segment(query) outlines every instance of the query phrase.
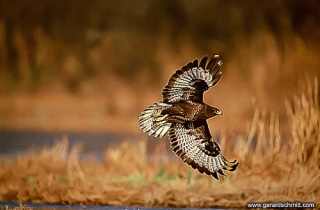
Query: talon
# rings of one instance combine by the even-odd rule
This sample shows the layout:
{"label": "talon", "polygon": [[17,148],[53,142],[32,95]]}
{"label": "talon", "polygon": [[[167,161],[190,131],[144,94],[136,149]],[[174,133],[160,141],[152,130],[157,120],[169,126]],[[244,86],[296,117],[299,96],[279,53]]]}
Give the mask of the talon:
{"label": "talon", "polygon": [[159,126],[165,123],[165,121],[157,121],[159,122],[155,122],[154,125]]}
{"label": "talon", "polygon": [[163,115],[165,116],[160,116],[155,119],[155,122],[163,121],[168,115]]}

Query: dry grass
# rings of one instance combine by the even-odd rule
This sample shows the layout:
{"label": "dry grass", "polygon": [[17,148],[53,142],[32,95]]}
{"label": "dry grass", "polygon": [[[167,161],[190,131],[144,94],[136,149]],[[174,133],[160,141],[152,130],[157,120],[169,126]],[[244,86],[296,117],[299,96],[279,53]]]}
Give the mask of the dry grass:
{"label": "dry grass", "polygon": [[320,177],[319,173],[320,163],[320,116],[318,100],[318,79],[312,80],[308,79],[300,85],[300,89],[291,101],[286,102],[288,115],[291,125],[290,133],[281,133],[281,124],[275,114],[255,110],[251,125],[246,136],[239,136],[230,140],[227,134],[223,135],[220,142],[228,158],[235,157],[239,159],[241,164],[238,170],[218,182],[209,177],[199,174],[182,163],[176,158],[171,160],[165,150],[164,141],[160,141],[152,156],[147,155],[147,139],[136,142],[127,141],[119,146],[106,150],[102,163],[89,159],[80,159],[81,145],[70,147],[67,139],[57,142],[53,147],[30,151],[26,152],[15,157],[2,157],[0,164],[0,202],[10,201],[42,203],[55,203],[97,205],[143,206],[180,207],[245,207],[246,202],[281,201],[293,201],[316,202],[319,206],[320,188]]}
{"label": "dry grass", "polygon": [[9,210],[32,210],[32,208],[28,207],[25,206],[20,204],[20,206],[18,207],[14,207],[4,206],[3,208],[1,207],[0,209]]}

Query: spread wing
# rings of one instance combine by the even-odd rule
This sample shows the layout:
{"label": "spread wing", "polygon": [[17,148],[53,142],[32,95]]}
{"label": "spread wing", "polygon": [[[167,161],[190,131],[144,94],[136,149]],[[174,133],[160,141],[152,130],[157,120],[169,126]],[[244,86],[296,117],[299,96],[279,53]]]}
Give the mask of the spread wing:
{"label": "spread wing", "polygon": [[212,138],[209,131],[207,123],[205,120],[194,123],[184,124],[176,123],[169,131],[169,135],[170,143],[171,147],[175,154],[179,157],[185,162],[201,173],[205,173],[208,175],[212,175],[215,179],[219,180],[217,173],[226,176],[223,172],[223,170],[232,171],[236,170],[236,169],[239,164],[237,160],[230,162],[220,153],[221,151],[218,145]]}
{"label": "spread wing", "polygon": [[182,67],[181,70],[177,70],[171,77],[168,82],[168,83],[164,88],[162,93],[163,97],[163,102],[169,103],[190,102],[190,101],[203,102],[203,93],[208,89],[216,84],[220,79],[222,75],[222,71],[220,71],[223,62],[219,59],[219,55],[215,55],[207,64],[208,57],[206,56],[201,59],[200,64],[198,64],[198,60],[195,60]]}

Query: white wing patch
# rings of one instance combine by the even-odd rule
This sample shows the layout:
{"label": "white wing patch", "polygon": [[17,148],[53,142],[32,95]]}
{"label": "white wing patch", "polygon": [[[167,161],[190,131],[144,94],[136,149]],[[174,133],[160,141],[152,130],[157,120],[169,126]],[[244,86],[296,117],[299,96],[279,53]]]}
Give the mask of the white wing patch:
{"label": "white wing patch", "polygon": [[[207,66],[206,63],[207,57],[204,57],[201,61],[200,65],[204,65],[199,67],[197,59],[193,63],[189,63],[185,66],[175,72],[169,80],[167,85],[163,91],[163,98],[164,102],[171,103],[176,103],[182,101],[192,101],[193,98],[198,98],[196,99],[202,98],[203,92],[204,91],[209,88],[213,86],[218,82],[222,75],[222,71],[220,69],[223,63],[222,61],[219,61],[219,56],[215,55],[210,61]],[[195,86],[195,83],[201,81],[206,86],[205,90],[197,90],[198,86]],[[201,96],[198,95],[201,94]]]}
{"label": "white wing patch", "polygon": [[201,173],[205,173],[212,176],[217,179],[219,179],[217,173],[224,175],[223,170],[234,171],[238,165],[238,162],[235,161],[231,162],[226,159],[218,152],[216,156],[212,156],[208,155],[204,152],[205,147],[204,146],[203,139],[196,138],[196,132],[200,132],[196,129],[192,128],[187,128],[182,124],[174,124],[172,128],[170,129],[169,134],[170,144],[175,154],[182,159],[182,160],[190,165]]}

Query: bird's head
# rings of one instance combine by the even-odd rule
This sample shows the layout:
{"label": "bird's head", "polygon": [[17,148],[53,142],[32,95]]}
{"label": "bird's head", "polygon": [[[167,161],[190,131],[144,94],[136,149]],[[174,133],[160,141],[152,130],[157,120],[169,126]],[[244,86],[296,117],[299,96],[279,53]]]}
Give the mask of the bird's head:
{"label": "bird's head", "polygon": [[212,107],[208,105],[206,106],[205,107],[205,111],[204,109],[206,117],[210,118],[215,116],[217,115],[221,115],[223,114],[221,110],[215,107]]}

